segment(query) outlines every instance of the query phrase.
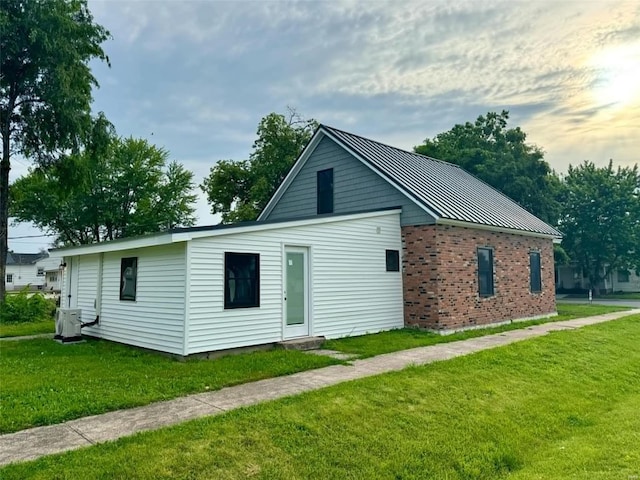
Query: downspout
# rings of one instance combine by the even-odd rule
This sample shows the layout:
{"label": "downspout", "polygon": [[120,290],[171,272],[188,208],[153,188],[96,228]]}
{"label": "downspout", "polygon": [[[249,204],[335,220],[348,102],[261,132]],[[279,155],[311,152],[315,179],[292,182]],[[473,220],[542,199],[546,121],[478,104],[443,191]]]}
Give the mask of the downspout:
{"label": "downspout", "polygon": [[98,271],[97,278],[96,297],[94,301],[94,307],[96,316],[94,321],[85,323],[81,323],[81,328],[86,327],[94,326],[99,324],[101,309],[102,288],[103,272],[103,267],[104,253],[99,253]]}

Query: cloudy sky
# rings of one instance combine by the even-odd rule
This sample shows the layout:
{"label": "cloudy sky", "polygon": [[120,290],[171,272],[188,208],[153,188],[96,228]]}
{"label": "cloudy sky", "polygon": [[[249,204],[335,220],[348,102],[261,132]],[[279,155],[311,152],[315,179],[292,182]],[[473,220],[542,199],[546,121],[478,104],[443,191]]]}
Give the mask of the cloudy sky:
{"label": "cloudy sky", "polygon": [[[506,2],[366,1],[135,1],[89,0],[96,21],[110,30],[113,38],[104,45],[112,67],[97,63],[92,67],[101,87],[94,93],[94,111],[104,111],[122,136],[142,137],[169,150],[172,158],[187,165],[199,183],[218,159],[244,159],[249,155],[259,120],[270,112],[284,113],[289,105],[308,118],[406,149],[488,111],[510,110],[512,126],[520,125],[528,135],[528,141],[542,147],[551,166],[559,172],[586,159],[602,165],[612,158],[617,166],[639,163],[640,139],[640,1],[510,1]],[[12,239],[8,244],[16,251],[36,251],[47,244],[47,238]],[[198,205],[199,224],[216,223],[203,198]],[[39,233],[23,225],[10,228],[9,237]],[[27,172],[26,161],[13,161],[12,179]]]}

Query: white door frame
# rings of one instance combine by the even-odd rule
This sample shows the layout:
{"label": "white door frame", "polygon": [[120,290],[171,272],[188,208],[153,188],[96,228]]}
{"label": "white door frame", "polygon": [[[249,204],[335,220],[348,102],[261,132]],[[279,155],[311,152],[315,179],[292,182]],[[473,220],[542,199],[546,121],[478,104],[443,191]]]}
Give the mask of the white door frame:
{"label": "white door frame", "polygon": [[[283,245],[283,269],[282,274],[283,296],[282,320],[283,324],[283,340],[308,336],[311,334],[311,311],[310,307],[311,303],[310,286],[310,248],[305,246]],[[287,325],[287,252],[303,253],[304,257],[304,281],[305,283],[303,291],[304,299],[304,323],[300,325],[295,325],[291,326]]]}

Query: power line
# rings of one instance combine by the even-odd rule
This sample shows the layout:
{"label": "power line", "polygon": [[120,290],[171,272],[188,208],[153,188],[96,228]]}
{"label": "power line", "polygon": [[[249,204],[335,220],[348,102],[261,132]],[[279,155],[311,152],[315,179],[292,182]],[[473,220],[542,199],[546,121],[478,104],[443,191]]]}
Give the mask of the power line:
{"label": "power line", "polygon": [[9,240],[21,239],[28,238],[33,238],[48,237],[52,237],[55,235],[51,235],[44,234],[40,235],[29,235],[12,237],[8,237]]}

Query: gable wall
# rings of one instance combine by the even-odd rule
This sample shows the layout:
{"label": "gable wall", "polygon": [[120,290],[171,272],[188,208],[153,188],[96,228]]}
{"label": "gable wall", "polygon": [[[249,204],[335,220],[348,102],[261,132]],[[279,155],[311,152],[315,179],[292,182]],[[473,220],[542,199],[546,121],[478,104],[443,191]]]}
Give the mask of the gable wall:
{"label": "gable wall", "polygon": [[[440,331],[458,330],[489,324],[554,314],[556,310],[554,276],[553,245],[551,240],[541,238],[451,226],[403,227],[404,256],[405,324]],[[494,251],[494,297],[483,298],[478,295],[477,262],[477,247],[491,247]],[[542,293],[530,293],[529,264],[530,251],[539,251],[541,255]]]}
{"label": "gable wall", "polygon": [[316,175],[318,171],[330,168],[334,168],[334,214],[348,213],[394,207],[402,207],[401,225],[410,225],[433,224],[435,220],[392,186],[329,138],[324,136],[303,167],[281,197],[271,212],[264,220],[279,220],[313,216],[317,214]]}

